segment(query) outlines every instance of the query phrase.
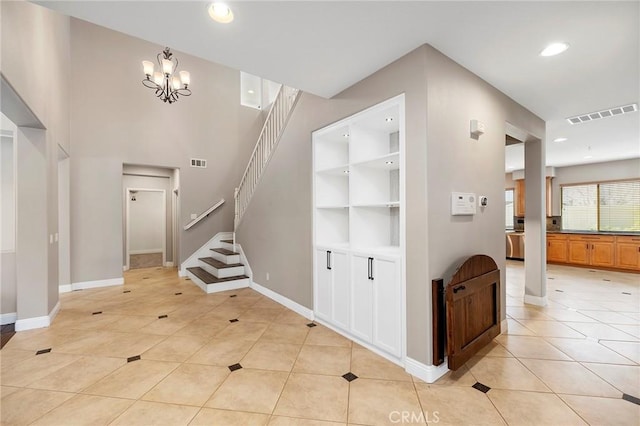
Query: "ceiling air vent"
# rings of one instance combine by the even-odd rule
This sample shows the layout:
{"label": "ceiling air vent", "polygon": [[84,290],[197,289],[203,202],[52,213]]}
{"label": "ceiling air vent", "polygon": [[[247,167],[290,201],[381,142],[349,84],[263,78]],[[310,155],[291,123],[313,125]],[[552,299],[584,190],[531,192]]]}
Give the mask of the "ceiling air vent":
{"label": "ceiling air vent", "polygon": [[567,121],[571,124],[578,124],[595,120],[633,112],[638,110],[637,104],[631,104],[629,105],[616,107],[596,112],[589,113],[567,118]]}
{"label": "ceiling air vent", "polygon": [[206,168],[207,166],[207,160],[203,159],[201,159],[191,158],[191,162],[190,163],[191,167],[202,168]]}

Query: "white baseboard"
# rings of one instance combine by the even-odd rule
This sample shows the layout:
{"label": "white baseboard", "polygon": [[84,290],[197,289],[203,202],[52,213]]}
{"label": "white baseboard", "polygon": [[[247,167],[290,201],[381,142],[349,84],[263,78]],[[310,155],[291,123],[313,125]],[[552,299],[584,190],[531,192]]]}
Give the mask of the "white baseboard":
{"label": "white baseboard", "polygon": [[40,328],[44,328],[50,326],[53,320],[59,311],[60,309],[60,303],[59,301],[54,307],[49,314],[45,316],[22,319],[15,320],[15,331],[22,331]]}
{"label": "white baseboard", "polygon": [[17,318],[17,313],[13,312],[11,313],[0,314],[0,325],[3,325],[15,323]]}
{"label": "white baseboard", "polygon": [[145,254],[159,254],[163,253],[163,249],[161,248],[157,248],[155,249],[150,249],[134,250],[130,250],[129,253],[130,255]]}
{"label": "white baseboard", "polygon": [[88,289],[120,285],[124,285],[124,280],[123,276],[118,278],[92,281],[87,281],[74,283],[67,285],[60,286],[60,293],[63,293],[76,290]]}
{"label": "white baseboard", "polygon": [[250,287],[256,291],[271,299],[304,317],[312,321],[314,320],[314,314],[312,310],[305,307],[253,281],[252,280]]}
{"label": "white baseboard", "polygon": [[525,294],[524,297],[524,303],[529,304],[540,306],[546,306],[547,304],[547,296],[540,297],[538,296],[529,295]]}
{"label": "white baseboard", "polygon": [[508,322],[506,318],[502,320],[500,324],[500,334],[506,334],[508,331]]}
{"label": "white baseboard", "polygon": [[428,383],[433,383],[449,371],[446,356],[443,363],[438,366],[430,365],[426,365],[406,356],[405,361],[405,371],[410,374]]}

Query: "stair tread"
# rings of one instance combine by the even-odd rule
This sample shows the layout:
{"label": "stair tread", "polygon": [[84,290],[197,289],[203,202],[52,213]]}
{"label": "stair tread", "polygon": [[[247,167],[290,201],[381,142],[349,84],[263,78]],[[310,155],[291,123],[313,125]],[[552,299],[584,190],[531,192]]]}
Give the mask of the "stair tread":
{"label": "stair tread", "polygon": [[218,278],[209,273],[203,269],[199,267],[191,267],[186,269],[206,284],[214,284],[224,282],[232,281],[242,279],[249,278],[248,276],[244,275],[222,278]]}
{"label": "stair tread", "polygon": [[233,240],[221,240],[221,242],[231,244],[233,244]]}
{"label": "stair tread", "polygon": [[210,257],[206,257],[204,258],[199,258],[199,260],[212,266],[215,268],[220,269],[236,267],[244,266],[243,264],[239,263],[227,264],[216,259]]}
{"label": "stair tread", "polygon": [[230,255],[239,255],[239,253],[233,252],[233,251],[222,248],[212,248],[209,250],[216,252],[220,254],[229,256]]}

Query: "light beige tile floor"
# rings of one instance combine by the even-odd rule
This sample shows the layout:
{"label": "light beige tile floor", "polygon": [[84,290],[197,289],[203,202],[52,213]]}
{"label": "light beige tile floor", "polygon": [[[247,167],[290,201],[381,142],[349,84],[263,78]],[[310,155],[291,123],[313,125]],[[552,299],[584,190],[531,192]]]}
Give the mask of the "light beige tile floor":
{"label": "light beige tile floor", "polygon": [[[50,328],[17,333],[0,352],[1,420],[3,425],[115,424],[120,425],[290,425],[309,426],[403,424],[477,425],[522,424],[548,425],[591,424],[640,425],[640,406],[622,398],[623,393],[640,398],[640,279],[638,275],[555,266],[548,267],[548,306],[542,308],[523,304],[524,275],[522,262],[508,262],[506,292],[508,332],[499,336],[458,371],[448,373],[434,384],[426,384],[392,363],[323,326],[307,327],[308,320],[250,289],[206,295],[188,280],[178,278],[174,269],[140,269],[126,273],[124,286],[79,291],[61,295],[61,310]],[[486,393],[471,387],[478,382],[491,388]],[[350,371],[359,377],[351,382],[341,377]],[[243,367],[231,372],[229,366],[238,363]],[[49,348],[52,352],[36,355],[37,350]],[[139,355],[141,359],[128,362],[127,358]]]}

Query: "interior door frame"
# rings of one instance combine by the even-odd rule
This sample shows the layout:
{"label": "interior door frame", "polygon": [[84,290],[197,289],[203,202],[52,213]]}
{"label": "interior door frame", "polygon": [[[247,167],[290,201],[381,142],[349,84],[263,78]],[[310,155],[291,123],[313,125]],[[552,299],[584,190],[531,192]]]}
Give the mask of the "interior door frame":
{"label": "interior door frame", "polygon": [[125,197],[126,201],[125,210],[125,221],[126,255],[125,270],[130,270],[130,215],[131,191],[144,192],[158,192],[162,193],[163,214],[162,216],[163,220],[162,233],[162,265],[166,266],[166,225],[167,221],[166,200],[166,189],[137,188],[127,187],[125,190]]}

